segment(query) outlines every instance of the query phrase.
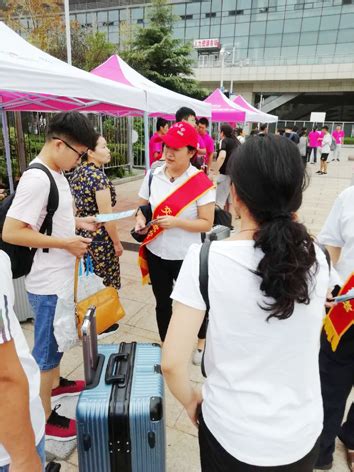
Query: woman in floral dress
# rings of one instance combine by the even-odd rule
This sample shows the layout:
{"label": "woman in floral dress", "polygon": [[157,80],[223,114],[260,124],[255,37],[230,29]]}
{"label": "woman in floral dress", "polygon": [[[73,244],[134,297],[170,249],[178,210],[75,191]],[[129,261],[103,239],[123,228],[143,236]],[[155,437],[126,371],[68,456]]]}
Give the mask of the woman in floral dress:
{"label": "woman in floral dress", "polygon": [[[101,213],[112,213],[113,209],[116,204],[116,192],[111,182],[102,170],[102,165],[107,164],[110,160],[110,153],[106,141],[103,136],[97,135],[96,147],[92,150],[88,150],[87,155],[87,160],[77,167],[70,179],[70,183],[75,202],[78,217],[91,216]],[[119,257],[123,252],[123,248],[119,238],[117,221],[112,221],[103,224],[94,232],[89,232],[85,230],[80,230],[80,235],[93,238],[89,249],[89,253],[93,262],[94,272],[103,279],[104,286],[112,286],[119,290],[121,285],[120,280],[120,270]]]}

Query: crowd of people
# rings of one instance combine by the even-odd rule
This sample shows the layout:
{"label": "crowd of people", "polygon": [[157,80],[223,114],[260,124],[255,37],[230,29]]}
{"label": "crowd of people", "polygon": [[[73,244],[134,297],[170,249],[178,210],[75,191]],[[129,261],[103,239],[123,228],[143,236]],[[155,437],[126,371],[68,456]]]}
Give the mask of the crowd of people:
{"label": "crowd of people", "polygon": [[[350,410],[346,423],[341,427],[346,403],[353,384],[353,327],[348,327],[335,353],[322,329],[325,310],[333,306],[333,297],[354,271],[354,225],[353,186],[339,196],[317,241],[296,216],[308,181],[306,164],[316,159],[320,147],[321,175],[326,174],[329,155],[338,160],[345,133],[339,127],[331,135],[325,125],[322,131],[288,128],[272,135],[265,124],[246,137],[243,130],[224,123],[220,127],[216,152],[207,117],[198,119],[194,110],[184,107],[177,111],[174,125],[159,117],[149,147],[151,167],[140,186],[135,230],[143,239],[139,252],[139,264],[143,282],[150,282],[156,301],[156,321],[163,349],[162,369],[167,385],[186,410],[192,421],[198,428],[202,472],[279,471],[309,472],[315,468],[327,470],[332,466],[335,437],[339,437],[348,449],[348,460],[354,459],[354,406]],[[77,112],[57,114],[48,125],[44,147],[34,161],[48,168],[58,189],[59,205],[53,216],[50,236],[39,231],[46,216],[51,185],[47,175],[38,169],[29,167],[20,180],[2,230],[2,239],[8,243],[36,249],[31,269],[26,278],[26,288],[34,316],[34,347],[31,354],[14,311],[14,293],[11,280],[11,259],[0,250],[0,472],[40,472],[45,464],[45,438],[60,441],[73,440],[77,434],[75,421],[59,414],[57,406],[52,410],[52,400],[68,395],[78,395],[85,387],[83,380],[69,380],[60,375],[61,354],[54,335],[53,323],[60,287],[73,275],[75,259],[90,254],[95,272],[106,285],[121,289],[119,256],[124,252],[117,223],[113,221],[97,225],[95,214],[115,212],[117,203],[116,190],[101,168],[110,161],[109,148],[103,136],[97,134],[87,117]],[[230,239],[212,243],[209,256],[209,324],[205,320],[206,305],[200,286],[200,263],[201,235],[212,229],[216,206],[234,213],[240,220],[240,228]],[[188,362],[200,365],[204,353],[206,377],[201,393],[189,380]],[[328,248],[331,264],[319,242]],[[118,326],[112,326],[106,334],[114,333]],[[74,169],[69,179],[64,172]]]}

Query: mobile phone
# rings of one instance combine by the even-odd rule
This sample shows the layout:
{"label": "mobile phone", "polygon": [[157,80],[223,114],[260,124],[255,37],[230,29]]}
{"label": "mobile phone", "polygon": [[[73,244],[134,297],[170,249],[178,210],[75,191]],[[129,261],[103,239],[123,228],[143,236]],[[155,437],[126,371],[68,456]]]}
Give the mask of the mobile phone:
{"label": "mobile phone", "polygon": [[85,379],[86,385],[90,385],[93,382],[98,363],[97,335],[96,320],[96,311],[95,307],[91,306],[85,315],[81,329],[83,344],[84,369]]}

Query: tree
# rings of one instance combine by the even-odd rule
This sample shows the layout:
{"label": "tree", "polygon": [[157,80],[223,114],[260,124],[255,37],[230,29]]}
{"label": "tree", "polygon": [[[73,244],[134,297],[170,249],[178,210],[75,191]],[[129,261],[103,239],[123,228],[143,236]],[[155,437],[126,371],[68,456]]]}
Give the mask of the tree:
{"label": "tree", "polygon": [[128,63],[132,67],[146,77],[159,85],[180,93],[197,98],[205,98],[208,93],[200,87],[198,83],[193,79],[193,71],[192,67],[193,61],[191,54],[193,49],[189,43],[184,44],[181,40],[173,38],[173,23],[175,19],[170,6],[166,0],[153,0],[149,18],[149,23],[144,27],[140,27],[133,38],[120,54]]}
{"label": "tree", "polygon": [[[58,0],[8,0],[4,14],[6,23],[15,30],[26,36],[31,43],[43,50],[47,51],[49,47],[58,35],[64,34],[64,25],[62,17],[62,1]],[[28,27],[24,24],[28,22]]]}
{"label": "tree", "polygon": [[[65,27],[63,13],[63,0],[8,0],[5,14],[5,18],[8,25],[25,36],[33,44],[57,58],[66,61],[67,57]],[[112,54],[116,51],[116,46],[107,41],[105,33],[95,31],[91,28],[87,28],[83,29],[77,21],[71,21],[71,36],[72,64],[84,70],[91,70],[107,59]]]}

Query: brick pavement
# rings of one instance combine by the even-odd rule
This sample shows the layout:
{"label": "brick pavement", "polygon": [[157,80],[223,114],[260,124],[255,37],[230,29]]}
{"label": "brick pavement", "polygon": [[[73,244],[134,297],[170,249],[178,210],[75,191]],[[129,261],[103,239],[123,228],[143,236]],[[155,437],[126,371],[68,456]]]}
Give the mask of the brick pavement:
{"label": "brick pavement", "polygon": [[[118,334],[102,341],[108,343],[126,341],[133,341],[150,342],[159,341],[154,313],[154,300],[150,286],[141,287],[136,261],[137,253],[126,250],[121,259],[122,287],[120,295],[126,310],[127,314],[120,327]],[[329,211],[336,196],[351,183],[354,163],[342,158],[342,162],[329,164],[329,172],[327,176],[318,176],[314,172],[318,167],[314,165],[309,165],[310,184],[304,195],[304,201],[299,213],[301,218],[314,234],[318,233]],[[167,449],[167,472],[199,472],[198,448],[196,431],[180,406],[166,389]],[[81,348],[77,347],[64,356],[62,364],[62,374],[74,378],[83,378],[83,370]],[[135,181],[116,186],[117,190],[120,210],[135,208],[137,204],[137,194],[141,181]],[[342,446],[339,442],[336,449],[334,472],[343,472],[348,470],[346,465]],[[133,218],[120,221],[120,232],[122,241],[132,241],[129,232],[133,225]],[[68,460],[62,463],[62,472],[70,472],[77,471],[77,453],[75,450]],[[201,384],[203,379],[197,367],[191,365],[191,378],[196,384]],[[24,323],[23,328],[29,343],[33,345],[33,329],[31,323]],[[74,404],[66,405],[63,400],[63,408],[74,414]],[[343,158],[349,155],[351,149],[343,149]]]}

